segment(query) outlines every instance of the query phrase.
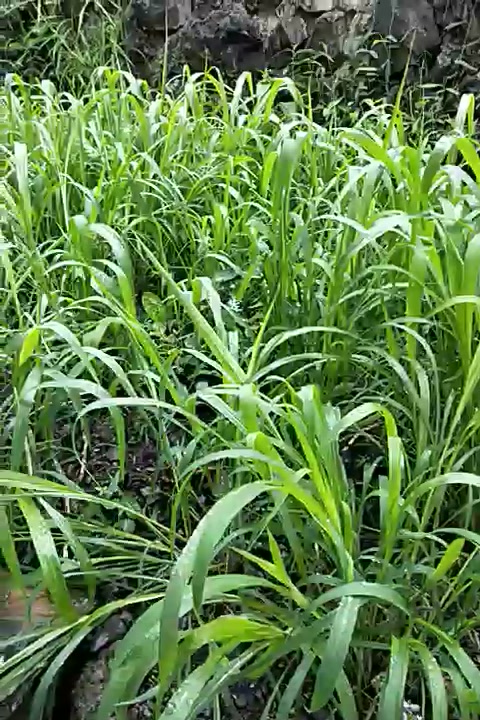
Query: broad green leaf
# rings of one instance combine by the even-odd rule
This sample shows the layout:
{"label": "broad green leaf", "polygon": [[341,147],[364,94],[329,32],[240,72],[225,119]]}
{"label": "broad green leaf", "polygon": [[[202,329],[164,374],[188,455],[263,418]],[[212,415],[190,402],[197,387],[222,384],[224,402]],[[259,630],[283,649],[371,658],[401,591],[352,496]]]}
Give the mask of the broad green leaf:
{"label": "broad green leaf", "polygon": [[[142,682],[158,661],[159,646],[164,608],[164,598],[152,603],[148,608],[137,620],[121,641],[117,644],[111,667],[110,677],[104,692],[96,720],[108,720],[116,705],[123,700],[130,699],[125,694],[127,681],[130,698],[138,694]],[[270,587],[270,583],[262,578],[243,575],[220,575],[207,578],[204,594],[204,603],[223,602],[236,593],[249,588]],[[193,600],[191,587],[187,586],[180,606],[179,617],[182,617],[193,609]],[[136,684],[131,684],[132,666],[136,669]]]}
{"label": "broad green leaf", "polygon": [[73,621],[77,619],[77,613],[73,605],[68,591],[55,544],[47,524],[34,501],[30,498],[19,496],[18,502],[29,528],[30,535],[41,567],[45,584],[60,615],[68,621]]}
{"label": "broad green leaf", "polygon": [[383,686],[378,716],[378,720],[402,720],[403,716],[403,703],[405,696],[405,685],[409,663],[409,649],[407,637],[400,638],[392,637],[390,655],[390,659],[388,675],[386,681]]}
{"label": "broad green leaf", "polygon": [[92,630],[92,628],[86,620],[83,627],[79,627],[71,639],[69,639],[59,653],[53,658],[48,667],[42,674],[41,679],[34,693],[30,709],[29,720],[36,720],[44,715],[48,706],[49,694],[51,693],[58,675],[75,650]]}
{"label": "broad green leaf", "polygon": [[283,639],[284,633],[272,624],[262,623],[245,616],[239,615],[229,615],[219,617],[191,631],[184,642],[193,649],[197,649],[206,644],[213,643],[218,643],[220,644],[235,640],[239,643],[266,640]]}
{"label": "broad green leaf", "polygon": [[456,145],[475,176],[477,182],[480,182],[480,159],[476,149],[473,143],[470,139],[464,137],[456,139]]}
{"label": "broad green leaf", "polygon": [[461,555],[465,542],[463,538],[457,538],[450,543],[429,579],[429,583],[433,584],[438,582],[448,573],[451,568],[457,561]]}
{"label": "broad green leaf", "polygon": [[199,310],[194,304],[190,296],[178,287],[170,273],[161,265],[148,247],[142,243],[142,249],[166,283],[176,298],[181,304],[191,319],[198,333],[208,346],[213,354],[216,360],[222,367],[225,373],[234,381],[241,383],[245,381],[245,374],[224,343]]}
{"label": "broad green leaf", "polygon": [[87,551],[82,543],[75,533],[67,517],[58,512],[50,503],[46,502],[42,497],[37,500],[42,507],[62,533],[69,544],[74,554],[77,559],[87,587],[89,600],[93,604],[95,595],[95,575],[94,568]]}
{"label": "broad green leaf", "polygon": [[436,720],[448,720],[448,703],[446,690],[442,672],[435,658],[425,645],[416,641],[411,643],[412,647],[420,657],[428,684],[430,695],[432,710],[432,717]]}
{"label": "broad green leaf", "polygon": [[279,582],[285,585],[285,578],[275,565],[272,563],[247,551],[241,549],[237,549],[236,552],[243,557],[248,561],[256,565],[269,575]]}
{"label": "broad green leaf", "polygon": [[419,618],[415,621],[423,627],[442,643],[446,650],[454,661],[478,698],[480,697],[480,671],[472,660],[462,648],[456,639],[452,638],[448,634],[438,627]]}
{"label": "broad green leaf", "polygon": [[443,136],[438,140],[433,149],[428,156],[428,160],[423,173],[421,185],[421,191],[423,195],[428,195],[435,178],[440,169],[445,157],[455,143],[455,136]]}
{"label": "broad green leaf", "polygon": [[312,605],[312,609],[320,607],[333,600],[349,597],[363,597],[388,603],[393,605],[408,615],[409,611],[408,606],[404,598],[395,590],[387,585],[357,581],[352,583],[342,584],[327,591],[314,601]]}
{"label": "broad green leaf", "polygon": [[302,694],[302,689],[307,676],[315,659],[315,654],[308,650],[303,653],[302,660],[298,665],[292,675],[279,701],[276,716],[276,720],[288,720],[291,712],[298,699]]}
{"label": "broad green leaf", "polygon": [[286,570],[280,549],[275,539],[270,530],[267,530],[268,536],[269,547],[272,560],[278,574],[278,576],[285,585],[290,585],[291,581]]}
{"label": "broad green leaf", "polygon": [[[422,315],[422,302],[427,266],[427,256],[424,248],[422,242],[418,242],[412,251],[412,256],[410,264],[410,272],[414,279],[409,283],[406,295],[406,316],[409,318],[420,318]],[[408,333],[407,338],[407,349],[410,360],[414,360],[416,356],[416,337]],[[414,323],[410,322],[409,327],[415,327]]]}
{"label": "broad green leaf", "polygon": [[0,550],[9,572],[14,587],[18,590],[23,592],[24,588],[24,584],[21,567],[15,546],[15,541],[12,535],[12,530],[8,515],[7,508],[0,504]]}
{"label": "broad green leaf", "polygon": [[218,651],[210,654],[210,657],[201,665],[193,670],[180,685],[166,705],[165,709],[159,717],[159,720],[186,720],[190,717],[192,708],[207,683],[212,677],[219,662],[221,662],[222,653]]}
{"label": "broad green leaf", "polygon": [[354,693],[352,688],[345,673],[341,672],[336,685],[336,693],[338,697],[339,705],[339,709],[341,713],[342,720],[359,720],[359,717],[356,705]]}
{"label": "broad green leaf", "polygon": [[232,491],[214,505],[201,521],[187,543],[173,570],[166,592],[160,626],[159,664],[163,685],[174,668],[177,653],[179,613],[188,582],[192,578],[192,591],[194,607],[200,613],[208,570],[217,544],[221,539],[228,525],[241,510],[259,495],[270,490],[270,486],[262,482],[256,482]]}
{"label": "broad green leaf", "polygon": [[40,330],[37,326],[29,330],[25,335],[23,339],[22,346],[19,354],[19,358],[18,362],[19,366],[23,365],[32,355],[36,350],[39,342],[40,336]]}
{"label": "broad green leaf", "polygon": [[358,611],[362,604],[362,600],[350,596],[343,598],[334,615],[331,631],[321,659],[321,664],[316,676],[311,706],[311,711],[315,712],[326,705],[332,696],[339,677],[344,667],[345,661],[349,651],[353,633],[357,621]]}
{"label": "broad green leaf", "polygon": [[478,699],[472,702],[471,696],[472,692],[468,687],[463,676],[456,666],[452,666],[447,669],[448,674],[452,682],[452,688],[454,692],[452,694],[455,698],[459,708],[461,720],[471,720],[477,716],[478,716]]}
{"label": "broad green leaf", "polygon": [[469,473],[456,472],[452,472],[423,482],[417,487],[413,489],[407,500],[408,504],[415,505],[417,499],[435,489],[452,485],[462,485],[480,488],[480,476]]}
{"label": "broad green leaf", "polygon": [[[457,112],[455,118],[455,129],[459,132],[463,134],[473,135],[474,129],[475,95],[469,93],[463,93],[458,104]],[[449,162],[453,163],[456,158],[449,158]]]}
{"label": "broad green leaf", "polygon": [[118,264],[130,282],[132,281],[132,266],[127,244],[123,241],[115,230],[107,225],[102,223],[93,223],[88,226],[88,230],[100,237],[109,245]]}
{"label": "broad green leaf", "polygon": [[29,424],[29,418],[41,380],[41,367],[35,366],[30,372],[26,378],[19,395],[12,440],[11,457],[10,463],[12,471],[17,471],[21,469],[27,437]]}

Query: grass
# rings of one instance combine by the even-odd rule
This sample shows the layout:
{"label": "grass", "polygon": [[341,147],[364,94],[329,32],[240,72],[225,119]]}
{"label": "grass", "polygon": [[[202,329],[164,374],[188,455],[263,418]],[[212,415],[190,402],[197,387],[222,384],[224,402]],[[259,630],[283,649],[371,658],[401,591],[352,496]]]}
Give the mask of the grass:
{"label": "grass", "polygon": [[2,41],[0,58],[2,78],[8,73],[18,72],[26,79],[46,78],[53,79],[60,86],[78,92],[89,82],[94,68],[105,65],[120,68],[129,66],[125,50],[125,35],[126,7],[115,3],[105,3],[98,0],[91,2],[61,2],[57,0],[46,2],[31,2],[27,0],[6,0],[2,9]]}
{"label": "grass", "polygon": [[[475,139],[473,96],[462,96],[456,118],[444,134],[436,134],[429,118],[411,121],[397,106],[374,105],[343,127],[333,105],[326,125],[320,124],[309,99],[289,79],[254,80],[245,73],[229,88],[218,74],[183,75],[181,92],[155,94],[128,73],[101,69],[82,97],[58,91],[50,81],[30,85],[10,75],[1,94],[4,169],[0,241],[2,390],[0,546],[10,585],[19,593],[46,591],[55,613],[51,623],[31,626],[28,646],[6,637],[0,691],[3,699],[28,678],[39,675],[31,718],[41,718],[62,665],[94,627],[119,608],[131,607],[136,621],[117,648],[97,718],[126,717],[125,704],[146,691],[158,718],[188,719],[210,704],[219,718],[218,696],[240,677],[264,678],[270,694],[264,715],[286,720],[298,706],[333,709],[342,720],[402,718],[404,700],[413,698],[426,718],[473,720],[480,712],[480,673],[473,659],[479,608],[478,459],[479,379],[480,162]],[[153,444],[157,476],[153,485],[145,475],[142,497],[163,493],[152,506],[130,497],[130,447],[137,439]],[[91,463],[98,437],[98,423],[110,432],[112,454],[97,474]],[[79,594],[88,602],[79,610],[74,598]]]}

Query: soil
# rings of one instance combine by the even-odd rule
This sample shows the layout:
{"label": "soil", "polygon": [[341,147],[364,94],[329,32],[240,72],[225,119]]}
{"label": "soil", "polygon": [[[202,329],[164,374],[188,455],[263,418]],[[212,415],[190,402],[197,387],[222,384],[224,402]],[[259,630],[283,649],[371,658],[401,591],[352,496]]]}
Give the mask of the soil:
{"label": "soil", "polygon": [[[70,428],[66,427],[57,435],[60,463],[66,476],[87,492],[121,497],[167,525],[170,524],[171,500],[174,495],[172,475],[167,464],[162,461],[157,444],[150,438],[136,418],[127,416],[128,441],[126,475],[122,486],[115,489],[115,475],[118,465],[112,428],[108,417],[99,419],[91,425],[91,443],[86,445],[83,437],[76,438],[81,461],[73,460],[68,449],[71,445]],[[92,720],[108,678],[108,665],[116,641],[126,630],[113,616],[99,632],[103,639],[100,644],[96,634],[85,641],[74,654],[61,677],[51,720]],[[222,694],[222,720],[260,720],[272,689],[271,680],[263,679],[257,682],[238,682]],[[129,720],[152,720],[154,708],[145,704],[131,709]],[[326,720],[329,716],[322,713],[311,714],[302,709],[293,716],[292,720]],[[30,720],[27,701],[10,716],[11,720]],[[210,492],[200,498],[198,510],[202,512],[217,499]],[[209,708],[198,713],[199,720],[212,720],[213,714]],[[120,523],[124,519],[114,516],[111,522]],[[171,444],[181,442],[181,438],[174,438]],[[117,596],[117,590],[112,589],[113,594]],[[199,496],[202,488],[197,488]]]}
{"label": "soil", "polygon": [[[92,720],[107,678],[109,650],[101,652],[98,657],[87,662],[73,690],[70,705],[66,705],[62,702],[57,704],[53,711],[52,720]],[[261,720],[269,694],[269,689],[266,685],[261,683],[240,682],[232,686],[222,699],[222,720]],[[312,714],[303,708],[296,711],[292,716],[291,720],[333,720],[333,716],[322,710]],[[128,720],[153,720],[153,708],[147,705],[133,706]],[[9,716],[9,720],[30,720],[28,702],[24,702],[13,714]],[[197,720],[212,720],[214,714],[208,709],[200,712],[197,716]],[[266,719],[274,717],[274,712]]]}

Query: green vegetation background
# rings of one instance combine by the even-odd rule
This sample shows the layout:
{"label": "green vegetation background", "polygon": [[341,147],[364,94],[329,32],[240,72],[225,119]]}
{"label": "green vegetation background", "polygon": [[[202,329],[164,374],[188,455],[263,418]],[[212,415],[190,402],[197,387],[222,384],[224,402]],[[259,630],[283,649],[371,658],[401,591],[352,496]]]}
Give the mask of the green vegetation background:
{"label": "green vegetation background", "polygon": [[[183,77],[154,91],[126,71],[102,68],[70,92],[48,80],[29,84],[18,75],[7,75],[0,96],[4,174],[0,186],[0,408],[0,554],[10,589],[46,591],[56,613],[52,622],[31,626],[27,645],[4,637],[0,695],[3,699],[40,672],[31,718],[40,718],[62,665],[94,627],[120,608],[132,609],[136,621],[117,647],[97,719],[126,718],[125,704],[146,689],[160,719],[187,720],[212,703],[238,677],[265,677],[271,694],[264,715],[286,720],[297,705],[333,708],[342,720],[402,718],[404,699],[414,698],[426,718],[471,720],[479,716],[480,672],[475,662],[479,601],[478,452],[480,356],[479,334],[480,168],[472,95],[460,97],[456,117],[438,117],[439,100],[409,102],[401,87],[394,104],[370,101],[350,108],[340,93],[322,101],[304,82],[242,75],[231,84],[215,72]],[[148,469],[131,448],[151,449]]]}

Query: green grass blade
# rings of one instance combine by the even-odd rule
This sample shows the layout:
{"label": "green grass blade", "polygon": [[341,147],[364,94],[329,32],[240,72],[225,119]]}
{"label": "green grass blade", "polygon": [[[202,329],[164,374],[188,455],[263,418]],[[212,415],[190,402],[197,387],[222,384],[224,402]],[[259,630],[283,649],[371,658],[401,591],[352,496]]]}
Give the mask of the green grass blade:
{"label": "green grass blade", "polygon": [[30,534],[42,572],[45,585],[61,617],[69,621],[77,620],[77,613],[72,603],[66,584],[60,561],[53,538],[46,522],[32,498],[18,497],[18,504],[28,525]]}
{"label": "green grass blade", "polygon": [[359,598],[345,597],[334,614],[331,631],[322,656],[321,664],[316,676],[310,711],[315,712],[325,706],[332,696],[340,675],[343,669],[350,646],[358,615],[362,602]]}
{"label": "green grass blade", "polygon": [[382,694],[378,716],[378,720],[402,720],[403,712],[403,705],[405,694],[405,686],[409,662],[409,646],[407,637],[400,638],[392,637],[390,661],[388,676],[382,690]]}

